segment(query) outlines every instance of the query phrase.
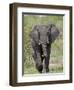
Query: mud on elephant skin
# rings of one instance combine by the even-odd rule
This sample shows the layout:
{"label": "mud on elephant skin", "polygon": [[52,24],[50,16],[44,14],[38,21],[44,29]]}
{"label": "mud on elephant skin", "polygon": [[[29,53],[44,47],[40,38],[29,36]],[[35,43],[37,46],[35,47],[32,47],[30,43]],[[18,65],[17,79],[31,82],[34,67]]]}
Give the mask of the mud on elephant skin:
{"label": "mud on elephant skin", "polygon": [[45,25],[40,25],[42,24],[38,25],[35,25],[33,28],[32,32],[30,34],[31,38],[31,42],[33,50],[33,56],[36,66],[37,69],[41,74],[43,70],[43,66],[44,68],[46,73],[49,72],[49,64],[51,49],[51,45],[56,39],[59,35],[59,31],[57,27],[53,24]]}

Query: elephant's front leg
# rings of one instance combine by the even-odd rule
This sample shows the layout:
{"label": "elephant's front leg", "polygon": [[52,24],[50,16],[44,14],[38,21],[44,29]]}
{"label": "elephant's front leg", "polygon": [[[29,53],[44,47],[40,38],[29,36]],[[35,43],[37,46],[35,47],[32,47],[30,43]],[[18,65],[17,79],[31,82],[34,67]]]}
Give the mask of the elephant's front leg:
{"label": "elephant's front leg", "polygon": [[36,57],[37,55],[36,60],[36,67],[39,72],[42,73],[43,67],[42,61],[41,58],[41,54],[37,49],[36,53]]}
{"label": "elephant's front leg", "polygon": [[51,48],[49,47],[48,46],[47,53],[48,54],[46,58],[45,56],[45,63],[44,61],[45,65],[45,69],[46,73],[49,72],[49,66],[50,56]]}
{"label": "elephant's front leg", "polygon": [[49,72],[49,57],[45,57],[45,72]]}
{"label": "elephant's front leg", "polygon": [[32,54],[33,52],[33,57],[35,62],[36,68],[41,74],[43,69],[42,61],[41,54],[40,50],[36,47],[33,47],[33,48],[32,52],[33,50]]}

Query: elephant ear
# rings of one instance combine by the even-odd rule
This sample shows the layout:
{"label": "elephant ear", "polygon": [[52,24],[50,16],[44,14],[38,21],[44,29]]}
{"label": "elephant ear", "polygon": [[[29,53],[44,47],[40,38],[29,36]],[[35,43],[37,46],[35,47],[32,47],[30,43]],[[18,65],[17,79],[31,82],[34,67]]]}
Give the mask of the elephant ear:
{"label": "elephant ear", "polygon": [[31,31],[30,35],[31,38],[34,42],[39,43],[39,39],[38,28],[40,26],[36,25],[32,28],[32,33]]}
{"label": "elephant ear", "polygon": [[51,43],[52,43],[56,40],[59,35],[59,33],[60,33],[58,29],[55,25],[51,25]]}

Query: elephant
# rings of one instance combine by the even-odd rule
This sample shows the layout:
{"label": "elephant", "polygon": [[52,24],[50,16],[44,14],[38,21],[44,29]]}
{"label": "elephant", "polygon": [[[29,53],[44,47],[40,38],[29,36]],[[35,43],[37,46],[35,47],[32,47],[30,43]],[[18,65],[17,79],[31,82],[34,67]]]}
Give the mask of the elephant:
{"label": "elephant", "polygon": [[51,49],[51,45],[56,39],[59,35],[60,31],[59,30],[56,26],[57,25],[51,24],[46,25],[42,24],[36,24],[38,25],[34,25],[34,27],[32,29],[31,34],[30,32],[31,42],[32,48],[33,52],[32,52],[35,63],[36,68],[40,74],[41,73],[43,72],[43,68],[46,70],[44,71],[45,73],[49,72],[49,64]]}

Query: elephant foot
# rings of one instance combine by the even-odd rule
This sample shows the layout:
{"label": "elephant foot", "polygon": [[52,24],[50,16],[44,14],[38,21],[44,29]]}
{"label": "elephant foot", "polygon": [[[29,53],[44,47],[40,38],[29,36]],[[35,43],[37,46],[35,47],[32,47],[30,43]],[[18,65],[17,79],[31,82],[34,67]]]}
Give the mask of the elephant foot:
{"label": "elephant foot", "polygon": [[50,72],[49,71],[49,68],[46,68],[46,73]]}
{"label": "elephant foot", "polygon": [[40,74],[41,72],[42,74],[43,66],[43,65],[36,65],[36,67]]}
{"label": "elephant foot", "polygon": [[49,68],[43,68],[43,73],[48,73],[49,72]]}

